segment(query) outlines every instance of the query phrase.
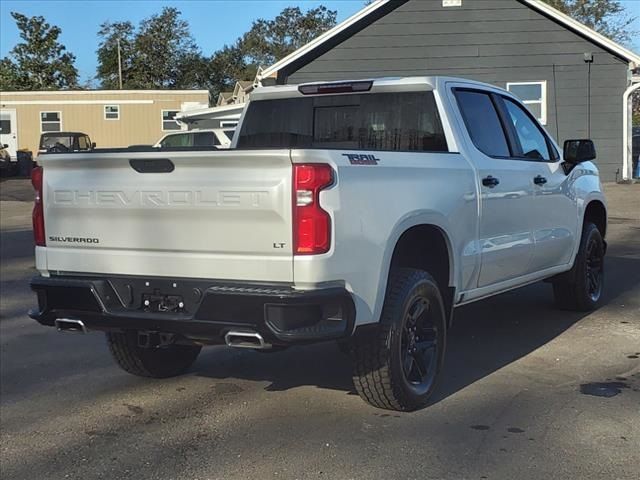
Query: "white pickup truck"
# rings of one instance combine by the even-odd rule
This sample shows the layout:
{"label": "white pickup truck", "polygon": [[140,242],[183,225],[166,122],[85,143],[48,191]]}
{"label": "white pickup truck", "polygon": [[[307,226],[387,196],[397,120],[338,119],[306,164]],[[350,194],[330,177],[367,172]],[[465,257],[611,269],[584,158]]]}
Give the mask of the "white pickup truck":
{"label": "white pickup truck", "polygon": [[180,131],[164,135],[157,143],[152,146],[155,148],[190,147],[216,146],[219,149],[228,149],[231,144],[235,129],[226,129],[219,128],[215,129],[203,129]]}
{"label": "white pickup truck", "polygon": [[31,281],[40,307],[29,314],[40,323],[66,331],[104,330],[115,361],[131,374],[155,377],[175,376],[191,366],[203,345],[219,344],[272,351],[295,345],[336,339],[353,358],[355,387],[364,400],[377,407],[409,411],[425,405],[436,383],[444,358],[446,336],[455,307],[541,280],[550,280],[559,307],[584,311],[596,308],[602,296],[607,214],[591,140],[568,140],[562,152],[521,102],[504,90],[488,85],[454,78],[416,77],[256,88],[242,118],[231,150],[132,151],[124,150],[41,155],[32,179],[37,193],[33,216],[38,276]]}

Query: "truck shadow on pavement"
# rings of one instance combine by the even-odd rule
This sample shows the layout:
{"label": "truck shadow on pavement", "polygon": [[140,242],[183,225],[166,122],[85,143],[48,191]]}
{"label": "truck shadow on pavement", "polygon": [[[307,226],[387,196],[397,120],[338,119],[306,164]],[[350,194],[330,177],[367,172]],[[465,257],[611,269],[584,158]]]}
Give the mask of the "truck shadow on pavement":
{"label": "truck shadow on pavement", "polygon": [[[453,326],[450,331],[444,370],[440,383],[430,403],[434,404],[538,349],[559,336],[590,313],[562,311],[555,307],[550,284],[541,282],[457,309]],[[281,391],[303,386],[313,386],[355,394],[351,378],[350,359],[338,349],[334,342],[303,347],[294,347],[282,352],[266,353],[247,351],[230,352],[223,349],[204,350],[196,369],[195,374],[220,380],[242,379],[269,383],[265,390]],[[610,310],[612,321],[617,322],[614,311],[620,307],[618,299],[640,285],[640,259],[608,256],[605,294],[602,309]]]}
{"label": "truck shadow on pavement", "polygon": [[2,230],[0,233],[0,257],[4,264],[18,258],[28,258],[35,262],[34,255],[34,250],[35,246],[33,240],[33,234],[31,228],[19,228],[12,230]]}
{"label": "truck shadow on pavement", "polygon": [[[536,350],[556,338],[588,314],[562,311],[554,307],[550,284],[538,283],[457,309],[453,327],[450,331],[445,365],[441,381],[432,400],[436,403]],[[213,379],[230,381],[238,379],[267,383],[266,391],[282,391],[305,386],[355,393],[352,382],[350,359],[338,349],[334,341],[329,343],[293,348],[279,353],[265,353],[229,349],[225,347],[204,349],[201,357],[192,370],[192,374]],[[640,287],[640,249],[637,242],[638,228],[634,227],[625,232],[624,238],[618,238],[611,245],[606,260],[606,285],[602,309],[609,313],[610,322],[618,322],[615,314],[621,303],[627,303],[626,308],[640,308],[639,304],[631,305],[633,295],[628,294]],[[35,306],[35,297],[28,292],[29,274],[25,275],[24,269],[27,264],[32,268],[32,239],[30,230],[2,232],[2,259],[3,269],[0,287],[4,295],[13,292],[27,295],[31,301],[17,301],[4,304],[0,316],[4,320],[22,317],[28,308]],[[54,378],[66,376],[65,370],[49,372]],[[101,361],[105,366],[110,364],[106,354]],[[23,384],[19,388],[29,388]]]}

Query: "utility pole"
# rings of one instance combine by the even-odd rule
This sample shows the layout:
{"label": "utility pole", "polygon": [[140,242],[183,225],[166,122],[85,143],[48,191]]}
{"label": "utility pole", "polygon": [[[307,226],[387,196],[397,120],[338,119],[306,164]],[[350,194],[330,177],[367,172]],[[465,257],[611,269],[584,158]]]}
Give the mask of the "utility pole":
{"label": "utility pole", "polygon": [[122,79],[122,72],[121,55],[120,40],[121,39],[117,38],[117,44],[118,64],[119,85],[119,89],[122,90],[123,86]]}

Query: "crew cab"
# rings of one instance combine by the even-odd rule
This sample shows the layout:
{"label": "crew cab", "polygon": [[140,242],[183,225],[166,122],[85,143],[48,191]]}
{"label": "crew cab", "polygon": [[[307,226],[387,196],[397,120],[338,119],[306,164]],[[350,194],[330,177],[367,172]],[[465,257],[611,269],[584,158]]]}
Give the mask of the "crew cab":
{"label": "crew cab", "polygon": [[177,376],[191,366],[203,345],[219,344],[274,352],[291,345],[336,340],[352,356],[355,387],[364,400],[380,408],[409,411],[422,407],[433,392],[443,363],[446,339],[455,308],[541,280],[550,281],[558,306],[574,310],[595,310],[602,298],[607,212],[597,169],[593,141],[582,139],[565,141],[563,151],[520,101],[502,88],[467,80],[442,77],[414,77],[265,87],[254,90],[229,150],[195,148],[172,151],[135,151],[123,150],[44,154],[32,178],[36,193],[34,224],[36,265],[40,275],[30,283],[38,296],[38,308],[29,314],[40,323],[65,331],[105,331],[115,362],[134,375],[157,377]]}

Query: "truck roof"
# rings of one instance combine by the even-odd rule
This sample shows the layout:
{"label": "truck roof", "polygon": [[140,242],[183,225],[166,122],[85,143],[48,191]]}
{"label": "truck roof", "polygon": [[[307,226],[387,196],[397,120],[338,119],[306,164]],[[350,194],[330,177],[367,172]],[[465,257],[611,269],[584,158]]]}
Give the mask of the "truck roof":
{"label": "truck roof", "polygon": [[40,135],[43,136],[59,136],[72,135],[83,136],[87,136],[89,135],[83,132],[71,131],[54,131],[56,132],[50,131],[52,132],[44,132]]}
{"label": "truck roof", "polygon": [[321,85],[336,85],[359,84],[365,82],[371,82],[371,87],[369,92],[378,92],[401,91],[405,90],[409,91],[418,89],[423,90],[433,90],[448,82],[463,83],[489,89],[495,89],[504,90],[494,85],[467,79],[445,76],[411,76],[409,77],[386,77],[344,80],[324,81],[261,87],[256,88],[252,93],[251,100],[258,100],[280,98],[303,97],[304,95],[298,90],[302,87],[309,87]]}

